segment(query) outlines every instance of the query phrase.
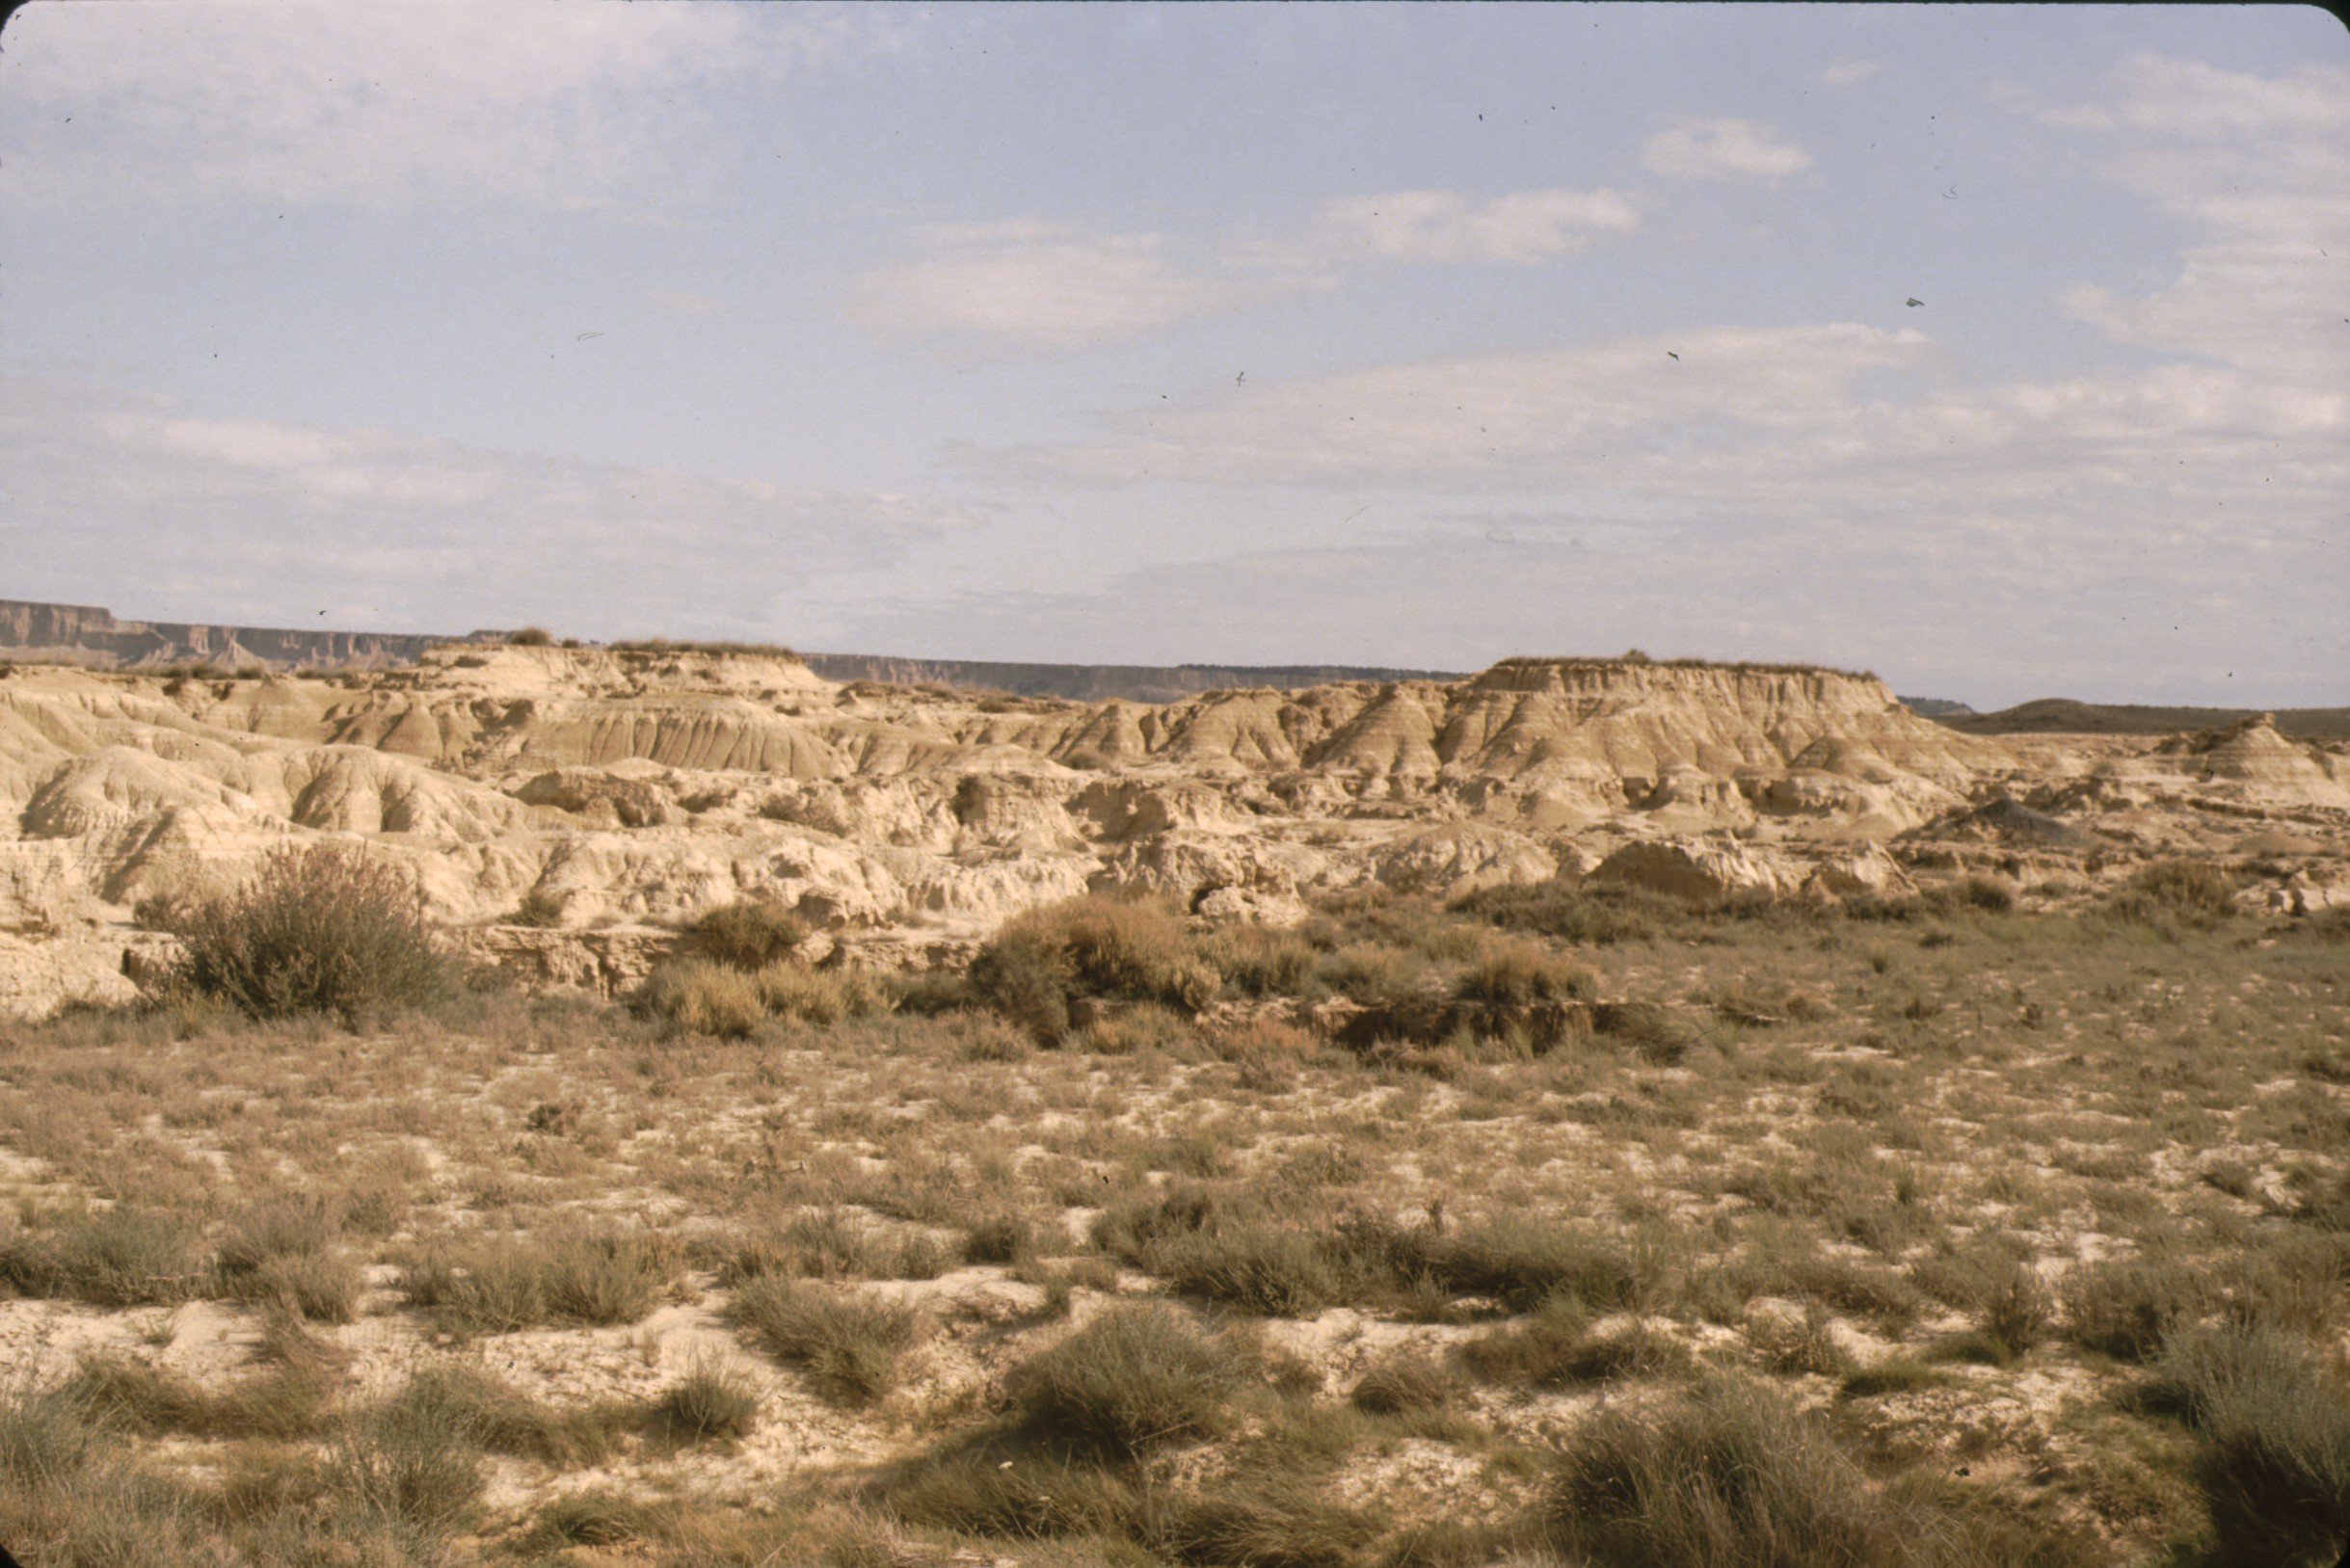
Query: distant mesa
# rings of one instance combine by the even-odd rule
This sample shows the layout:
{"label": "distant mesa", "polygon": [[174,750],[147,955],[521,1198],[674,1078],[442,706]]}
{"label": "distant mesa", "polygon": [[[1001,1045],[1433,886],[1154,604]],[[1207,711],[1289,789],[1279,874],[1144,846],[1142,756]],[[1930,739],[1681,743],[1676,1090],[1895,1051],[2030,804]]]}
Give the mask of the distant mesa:
{"label": "distant mesa", "polygon": [[468,639],[430,634],[361,632],[120,620],[103,607],[0,599],[0,654],[26,662],[75,664],[102,668],[143,668],[205,662],[231,669],[258,666],[272,670],[315,667],[376,668],[414,664],[426,649],[450,642],[496,640],[498,633],[474,633]]}
{"label": "distant mesa", "polygon": [[[1980,735],[2048,733],[2092,734],[2165,734],[2224,729],[2259,717],[2264,710],[2249,708],[2096,704],[2063,699],[2041,699],[1990,713],[1937,713],[1909,703],[1914,711],[1963,732]],[[2278,709],[2271,715],[2278,733],[2299,739],[2332,740],[2350,739],[2350,707]]]}

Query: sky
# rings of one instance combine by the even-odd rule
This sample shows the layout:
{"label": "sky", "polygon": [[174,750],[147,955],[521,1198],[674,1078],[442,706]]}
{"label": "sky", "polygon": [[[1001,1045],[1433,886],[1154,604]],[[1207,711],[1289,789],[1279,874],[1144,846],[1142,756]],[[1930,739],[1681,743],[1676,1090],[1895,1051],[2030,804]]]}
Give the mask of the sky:
{"label": "sky", "polygon": [[1473,670],[1510,654],[1620,653],[1824,662],[1987,708],[2038,697],[2286,706],[2350,703],[2350,33],[2302,7],[1019,5],[218,4],[31,4],[0,33],[0,597],[102,604],[128,618],[449,632],[539,624],[565,635],[774,641],[827,651],[1059,662],[1341,663]]}

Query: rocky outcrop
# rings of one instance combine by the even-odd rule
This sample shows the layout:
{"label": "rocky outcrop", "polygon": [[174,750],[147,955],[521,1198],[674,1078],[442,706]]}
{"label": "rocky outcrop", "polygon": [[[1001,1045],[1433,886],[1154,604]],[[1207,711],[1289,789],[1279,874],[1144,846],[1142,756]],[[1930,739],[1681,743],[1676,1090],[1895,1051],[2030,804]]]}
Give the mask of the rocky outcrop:
{"label": "rocky outcrop", "polygon": [[[2232,843],[2269,817],[2333,851],[2349,824],[2337,758],[2255,724],[2172,745],[2057,746],[2032,757],[1919,719],[1873,678],[1822,670],[1518,659],[1465,680],[1349,680],[1295,691],[1261,684],[1155,704],[983,698],[824,679],[796,659],[746,651],[482,646],[426,650],[416,668],[314,678],[227,678],[18,666],[0,679],[0,930],[16,934],[7,1005],[21,1008],[116,985],[136,900],[232,885],[275,846],[332,838],[361,842],[411,870],[433,916],[541,981],[612,986],[702,910],[751,893],[780,898],[845,941],[958,952],[1021,909],[1091,890],[1151,890],[1204,919],[1295,922],[1316,896],[1364,887],[1432,897],[1580,874],[1691,896],[1899,896],[1911,884],[1880,844],[1897,839],[1911,864],[2029,851],[2070,866],[2123,843],[2169,849],[2220,823]],[[509,924],[527,895],[539,928]]]}

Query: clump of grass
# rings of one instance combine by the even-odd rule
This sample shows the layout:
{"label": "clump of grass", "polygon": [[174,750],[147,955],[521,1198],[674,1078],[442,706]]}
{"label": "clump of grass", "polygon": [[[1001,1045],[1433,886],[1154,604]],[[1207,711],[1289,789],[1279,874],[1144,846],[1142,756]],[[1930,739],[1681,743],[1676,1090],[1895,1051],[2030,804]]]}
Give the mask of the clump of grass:
{"label": "clump of grass", "polygon": [[175,1374],[120,1355],[86,1356],[66,1387],[101,1423],[113,1429],[147,1437],[174,1431],[203,1438],[294,1440],[317,1434],[332,1389],[324,1373],[308,1367],[286,1367],[261,1375],[238,1379],[220,1392],[209,1392]]}
{"label": "clump of grass", "polygon": [[761,1003],[767,1014],[824,1028],[848,1019],[879,1016],[893,1010],[895,1000],[881,978],[863,970],[816,970],[785,961],[764,966],[755,976]]}
{"label": "clump of grass", "polygon": [[1453,983],[1455,1000],[1505,1007],[1525,1007],[1539,1003],[1590,998],[1596,988],[1596,975],[1588,966],[1523,940],[1499,939],[1482,943],[1474,959]]}
{"label": "clump of grass", "polygon": [[1077,1536],[1092,1537],[1133,1554],[1128,1535],[1147,1515],[1145,1494],[1126,1471],[1097,1465],[1086,1458],[981,1445],[907,1466],[885,1483],[891,1512],[910,1525],[965,1534],[1031,1540]]}
{"label": "clump of grass", "polygon": [[757,1391],[746,1377],[714,1363],[693,1366],[684,1377],[665,1390],[654,1410],[654,1422],[662,1436],[675,1445],[734,1442],[749,1435],[756,1424],[760,1399]]}
{"label": "clump of grass", "polygon": [[1747,1324],[1747,1339],[1767,1369],[1785,1375],[1824,1375],[1839,1378],[1853,1369],[1851,1360],[1831,1332],[1832,1319],[1822,1302],[1807,1299],[1799,1317],[1756,1316]]}
{"label": "clump of grass", "polygon": [[537,1399],[477,1366],[446,1362],[418,1370],[399,1396],[415,1410],[437,1413],[435,1417],[478,1448],[565,1467],[596,1463],[607,1457],[642,1413],[617,1399],[566,1407]]}
{"label": "clump of grass", "polygon": [[2156,1354],[2175,1328],[2203,1315],[2214,1294],[2200,1271],[2182,1259],[2161,1255],[2142,1256],[2083,1265],[2067,1277],[2060,1293],[2069,1335],[2078,1345],[2125,1361],[2144,1362]]}
{"label": "clump of grass", "polygon": [[500,1333],[543,1324],[606,1326],[636,1322],[653,1311],[682,1275],[684,1255],[675,1239],[654,1233],[581,1228],[525,1239],[507,1239],[428,1249],[407,1268],[404,1289],[409,1305],[435,1312],[461,1333]]}
{"label": "clump of grass", "polygon": [[1351,1568],[1378,1533],[1376,1521],[1363,1512],[1330,1503],[1303,1477],[1276,1473],[1217,1490],[1210,1495],[1171,1500],[1152,1521],[1146,1534],[1152,1546],[1172,1560],[1211,1568]]}
{"label": "clump of grass", "polygon": [[160,1210],[119,1206],[101,1212],[65,1217],[47,1228],[0,1239],[0,1281],[23,1295],[78,1299],[108,1307],[176,1304],[198,1294],[204,1279],[196,1262],[196,1235],[178,1215]]}
{"label": "clump of grass", "polygon": [[333,1214],[322,1203],[282,1201],[252,1207],[237,1218],[217,1244],[213,1270],[223,1295],[252,1303],[281,1303],[303,1318],[336,1324],[353,1322],[364,1285],[356,1266],[333,1249],[337,1228]]}
{"label": "clump of grass", "polygon": [[1348,1396],[1352,1407],[1368,1415],[1390,1416],[1440,1411],[1450,1407],[1459,1397],[1459,1381],[1440,1362],[1424,1355],[1397,1356],[1366,1371]]}
{"label": "clump of grass", "polygon": [[1209,1435],[1217,1425],[1226,1401],[1249,1377],[1248,1360],[1229,1340],[1202,1332],[1178,1311],[1159,1303],[1113,1308],[1071,1337],[1022,1364],[1010,1376],[1008,1388],[1021,1426],[1031,1439],[1118,1459],[1132,1459],[1165,1442]]}
{"label": "clump of grass", "polygon": [[355,1025],[361,1016],[443,1003],[458,992],[457,970],[436,946],[423,918],[418,886],[392,863],[337,844],[274,851],[254,880],[235,893],[180,906],[171,919],[184,954],[166,983],[227,1003],[258,1020],[323,1012]]}
{"label": "clump of grass", "polygon": [[477,1408],[461,1386],[447,1379],[420,1374],[390,1398],[361,1412],[336,1434],[328,1463],[331,1492],[343,1505],[429,1535],[443,1535],[470,1520],[484,1484],[481,1464],[486,1436]]}
{"label": "clump of grass", "polygon": [[819,1397],[846,1406],[868,1405],[888,1392],[895,1382],[898,1358],[914,1340],[920,1319],[911,1308],[877,1300],[849,1289],[808,1283],[771,1272],[754,1275],[737,1286],[729,1308],[730,1318],[752,1334],[761,1345],[778,1359],[800,1366]]}
{"label": "clump of grass", "polygon": [[792,910],[775,898],[767,897],[737,900],[709,910],[696,919],[690,929],[697,951],[714,962],[744,972],[754,972],[791,957],[809,936],[809,925]]}
{"label": "clump of grass", "polygon": [[1834,1441],[1826,1422],[1760,1385],[1717,1376],[1659,1407],[1605,1410],[1575,1429],[1561,1452],[1542,1516],[1554,1543],[1571,1559],[1625,1568],[1686,1568],[1690,1565],[1767,1565],[1772,1568],[1986,1568],[1992,1564],[2085,1565],[2101,1559],[2061,1528],[2006,1517],[1961,1490],[1904,1485],[1880,1488]]}
{"label": "clump of grass", "polygon": [[1553,1387],[1572,1386],[1664,1374],[1684,1369],[1691,1364],[1687,1348],[1642,1320],[1605,1334],[1595,1329],[1589,1309],[1573,1296],[1553,1297],[1518,1322],[1491,1330],[1462,1346],[1463,1356],[1480,1376],[1490,1382]]}
{"label": "clump of grass", "polygon": [[2272,1329],[2231,1326],[2176,1333],[2154,1364],[2143,1398],[2149,1406],[2181,1416],[2200,1436],[2197,1475],[2210,1508],[2219,1561],[2318,1564],[2333,1559],[2350,1529],[2350,1398],[2304,1342]]}

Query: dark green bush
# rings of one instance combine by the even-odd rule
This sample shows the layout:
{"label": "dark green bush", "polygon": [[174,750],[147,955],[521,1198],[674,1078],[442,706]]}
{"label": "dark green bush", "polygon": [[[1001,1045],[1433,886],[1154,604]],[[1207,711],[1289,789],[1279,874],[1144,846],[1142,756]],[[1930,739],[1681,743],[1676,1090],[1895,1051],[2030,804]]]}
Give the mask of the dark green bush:
{"label": "dark green bush", "polygon": [[171,928],[185,949],[172,978],[191,992],[227,1003],[259,1020],[326,1012],[355,1024],[362,1015],[444,1003],[458,989],[457,970],[436,947],[424,921],[420,889],[391,863],[333,844],[274,852],[254,881],[235,893],[183,906],[173,913]]}

